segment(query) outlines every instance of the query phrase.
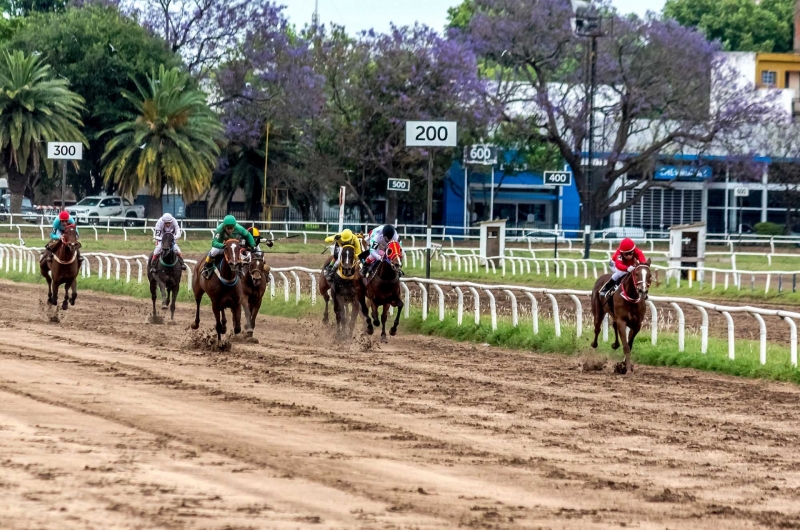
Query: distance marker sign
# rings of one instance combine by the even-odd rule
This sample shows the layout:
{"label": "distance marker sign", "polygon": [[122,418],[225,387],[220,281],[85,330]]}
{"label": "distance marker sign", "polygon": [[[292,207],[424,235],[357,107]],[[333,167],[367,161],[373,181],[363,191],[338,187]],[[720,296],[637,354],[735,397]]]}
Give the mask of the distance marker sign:
{"label": "distance marker sign", "polygon": [[457,122],[433,121],[410,121],[406,123],[406,146],[411,147],[455,147],[457,144]]}
{"label": "distance marker sign", "polygon": [[410,192],[410,179],[389,178],[387,182],[387,191],[397,191]]}
{"label": "distance marker sign", "polygon": [[47,142],[47,159],[68,160],[82,160],[82,149],[83,145],[79,142]]}
{"label": "distance marker sign", "polygon": [[544,185],[557,186],[570,186],[572,183],[572,173],[567,171],[544,171]]}

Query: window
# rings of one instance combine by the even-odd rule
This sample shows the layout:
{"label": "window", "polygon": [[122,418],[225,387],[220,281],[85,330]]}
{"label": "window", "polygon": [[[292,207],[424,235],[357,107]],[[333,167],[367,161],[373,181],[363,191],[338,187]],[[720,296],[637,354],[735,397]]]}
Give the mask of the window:
{"label": "window", "polygon": [[774,87],[776,86],[777,78],[777,73],[774,71],[762,71],[761,78],[761,84],[765,86]]}

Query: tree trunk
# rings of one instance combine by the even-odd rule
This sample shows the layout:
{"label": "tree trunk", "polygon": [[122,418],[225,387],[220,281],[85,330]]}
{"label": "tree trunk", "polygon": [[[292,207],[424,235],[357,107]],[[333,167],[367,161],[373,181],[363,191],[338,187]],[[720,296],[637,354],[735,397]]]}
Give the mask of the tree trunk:
{"label": "tree trunk", "polygon": [[154,197],[153,195],[149,195],[149,200],[147,210],[147,217],[150,219],[159,219],[163,214],[163,206],[161,197]]}
{"label": "tree trunk", "polygon": [[7,167],[7,178],[9,190],[11,197],[10,212],[13,214],[20,214],[23,200],[24,192],[27,186],[28,179],[26,175],[19,172],[16,167]]}
{"label": "tree trunk", "polygon": [[399,200],[398,197],[397,192],[393,191],[391,192],[387,192],[387,201],[386,216],[385,223],[390,224],[395,224],[395,220],[397,219],[398,205]]}

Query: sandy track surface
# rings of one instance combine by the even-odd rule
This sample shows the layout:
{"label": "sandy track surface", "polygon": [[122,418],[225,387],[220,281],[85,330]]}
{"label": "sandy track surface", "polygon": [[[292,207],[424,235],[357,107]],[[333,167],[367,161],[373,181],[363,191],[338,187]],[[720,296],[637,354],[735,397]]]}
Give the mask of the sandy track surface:
{"label": "sandy track surface", "polygon": [[387,346],[360,340],[338,347],[315,322],[264,317],[256,333],[261,344],[236,343],[228,353],[210,353],[203,348],[211,323],[210,310],[204,306],[200,332],[187,330],[191,308],[179,306],[179,326],[148,325],[146,301],[83,293],[57,324],[48,322],[41,288],[0,281],[0,525],[3,529],[142,528],[576,528],[794,528],[800,525],[799,390],[793,386],[710,375],[693,371],[639,367],[634,378],[582,372],[576,359],[523,353],[415,336],[398,336]]}

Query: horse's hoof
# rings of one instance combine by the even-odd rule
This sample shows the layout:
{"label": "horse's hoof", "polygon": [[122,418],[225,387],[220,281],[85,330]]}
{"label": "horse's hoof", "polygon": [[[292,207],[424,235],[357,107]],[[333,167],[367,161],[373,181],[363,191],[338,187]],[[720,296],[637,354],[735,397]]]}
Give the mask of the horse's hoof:
{"label": "horse's hoof", "polygon": [[379,320],[375,319],[374,321],[373,319],[373,325],[376,327],[381,325]]}
{"label": "horse's hoof", "polygon": [[391,337],[392,336],[395,336],[397,332],[397,328],[393,327],[394,328],[391,328],[389,333]]}
{"label": "horse's hoof", "polygon": [[615,343],[611,345],[612,349],[617,350],[620,346],[620,344],[619,343]]}
{"label": "horse's hoof", "polygon": [[242,330],[240,326],[236,326],[235,328],[234,326],[234,334],[236,335],[240,334]]}
{"label": "horse's hoof", "polygon": [[591,347],[596,349],[598,347],[598,343],[595,341],[594,340],[591,344]]}
{"label": "horse's hoof", "polygon": [[69,306],[67,301],[64,301],[61,306],[62,310],[67,310]]}
{"label": "horse's hoof", "polygon": [[74,306],[75,304],[75,300],[77,299],[73,298],[72,299],[71,298],[69,302],[70,304],[70,305]]}
{"label": "horse's hoof", "polygon": [[383,343],[388,343],[388,340],[385,334],[383,334],[382,333],[380,342]]}
{"label": "horse's hoof", "polygon": [[370,327],[370,328],[367,329],[367,334],[369,335],[373,335],[374,331],[374,329]]}
{"label": "horse's hoof", "polygon": [[190,328],[193,330],[197,330],[199,327],[199,322],[194,322],[196,323],[191,324]]}
{"label": "horse's hoof", "polygon": [[617,362],[614,367],[614,371],[616,374],[620,374],[622,375],[626,374],[627,370],[624,362]]}

